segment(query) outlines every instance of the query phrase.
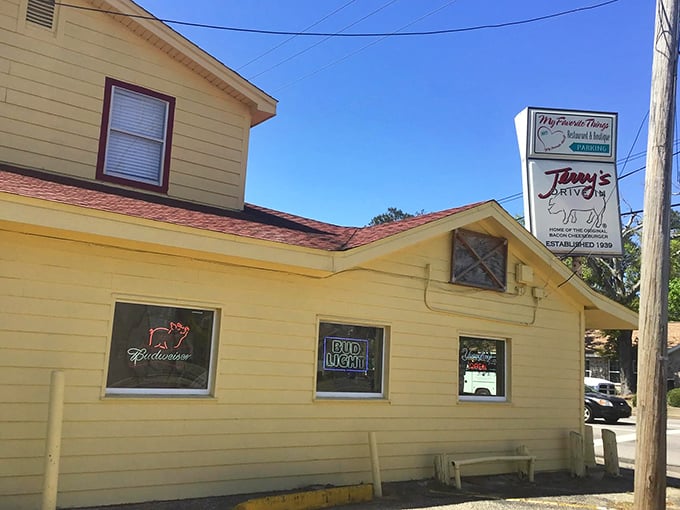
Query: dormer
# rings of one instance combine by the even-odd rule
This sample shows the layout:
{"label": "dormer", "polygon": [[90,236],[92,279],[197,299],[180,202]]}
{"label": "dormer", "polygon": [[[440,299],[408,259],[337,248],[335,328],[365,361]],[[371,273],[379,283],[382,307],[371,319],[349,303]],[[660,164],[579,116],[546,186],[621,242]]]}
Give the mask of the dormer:
{"label": "dormer", "polygon": [[0,22],[2,53],[0,59],[0,139],[4,140],[0,154],[1,165],[45,172],[224,209],[243,209],[250,128],[275,115],[277,101],[129,0],[78,0],[65,5],[48,0],[10,0],[17,20]]}

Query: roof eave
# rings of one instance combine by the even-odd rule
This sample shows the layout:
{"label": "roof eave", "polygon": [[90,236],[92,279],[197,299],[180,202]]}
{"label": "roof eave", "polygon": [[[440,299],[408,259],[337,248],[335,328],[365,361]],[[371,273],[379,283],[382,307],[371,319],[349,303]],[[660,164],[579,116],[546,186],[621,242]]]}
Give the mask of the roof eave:
{"label": "roof eave", "polygon": [[212,231],[77,206],[0,192],[0,224],[4,224],[8,229],[23,233],[123,248],[133,248],[138,250],[187,257],[195,259],[263,269],[270,269],[320,277],[328,276],[333,273],[333,253],[322,250],[288,245],[277,242]]}
{"label": "roof eave", "polygon": [[[276,115],[277,100],[270,96],[208,53],[161,21],[153,20],[154,16],[131,0],[89,0],[96,8],[101,9],[152,44],[168,54],[172,58],[180,62],[229,95],[250,108],[252,118],[251,127],[256,125]],[[125,14],[133,16],[120,16],[115,13]]]}

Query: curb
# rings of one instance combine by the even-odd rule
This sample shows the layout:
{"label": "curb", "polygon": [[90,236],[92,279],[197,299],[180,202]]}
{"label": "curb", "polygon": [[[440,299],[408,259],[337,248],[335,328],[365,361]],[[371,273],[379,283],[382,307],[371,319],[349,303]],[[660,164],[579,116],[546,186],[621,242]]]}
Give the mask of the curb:
{"label": "curb", "polygon": [[342,505],[369,501],[373,500],[373,484],[361,484],[361,485],[338,487],[272,496],[248,500],[235,506],[233,510],[312,510]]}
{"label": "curb", "polygon": [[[680,407],[677,407],[667,406],[666,410],[667,418],[680,418]],[[632,416],[636,416],[637,414],[637,407],[632,407],[631,405],[632,409]]]}

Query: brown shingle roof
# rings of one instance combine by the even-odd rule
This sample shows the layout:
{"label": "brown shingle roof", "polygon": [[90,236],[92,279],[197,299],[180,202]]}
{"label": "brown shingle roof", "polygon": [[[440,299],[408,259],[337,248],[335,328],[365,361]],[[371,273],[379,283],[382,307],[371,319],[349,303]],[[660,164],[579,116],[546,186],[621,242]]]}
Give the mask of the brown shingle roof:
{"label": "brown shingle roof", "polygon": [[[600,352],[604,349],[608,339],[602,331],[598,330],[591,330],[586,331],[585,342],[585,347],[586,353],[590,354]],[[668,330],[667,347],[670,349],[680,346],[680,322],[669,322],[667,326]],[[637,344],[639,340],[640,332],[639,330],[632,330],[632,339],[633,345]]]}
{"label": "brown shingle roof", "polygon": [[246,203],[242,211],[233,211],[199,205],[112,187],[96,183],[4,166],[0,166],[0,192],[145,219],[216,232],[309,248],[331,251],[341,251],[365,245],[477,206],[484,202],[422,215],[399,221],[370,227],[343,227],[293,215]]}

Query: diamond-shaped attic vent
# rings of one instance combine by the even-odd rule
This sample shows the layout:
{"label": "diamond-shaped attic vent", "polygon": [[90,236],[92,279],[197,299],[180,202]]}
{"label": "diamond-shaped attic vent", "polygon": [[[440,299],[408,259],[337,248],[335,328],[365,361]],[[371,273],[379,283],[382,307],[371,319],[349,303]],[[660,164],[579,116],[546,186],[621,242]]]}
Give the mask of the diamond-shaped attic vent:
{"label": "diamond-shaped attic vent", "polygon": [[26,17],[27,21],[51,29],[53,25],[55,4],[54,0],[29,0],[28,3]]}

